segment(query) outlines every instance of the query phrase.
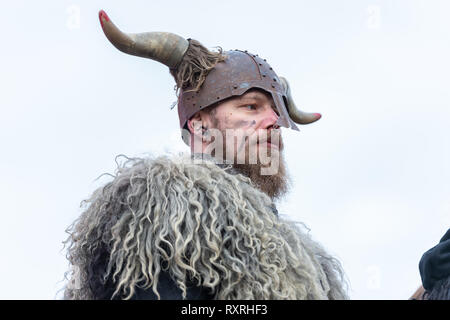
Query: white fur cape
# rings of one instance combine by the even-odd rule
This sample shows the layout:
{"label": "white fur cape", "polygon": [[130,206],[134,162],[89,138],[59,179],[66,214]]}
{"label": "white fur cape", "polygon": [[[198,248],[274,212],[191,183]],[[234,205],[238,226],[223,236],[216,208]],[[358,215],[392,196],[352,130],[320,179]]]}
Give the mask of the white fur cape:
{"label": "white fur cape", "polygon": [[98,190],[86,201],[87,207],[81,216],[68,230],[69,234],[68,258],[72,265],[70,281],[65,290],[65,297],[71,299],[98,299],[98,289],[112,283],[113,297],[128,298],[132,297],[137,287],[147,288],[158,294],[158,279],[162,272],[167,272],[184,294],[189,283],[209,289],[216,299],[347,299],[342,272],[339,262],[331,256],[316,242],[312,240],[302,224],[286,220],[274,214],[270,198],[254,187],[248,178],[208,161],[193,160],[189,157],[174,157],[162,156],[153,158],[131,159],[119,168],[113,180]]}

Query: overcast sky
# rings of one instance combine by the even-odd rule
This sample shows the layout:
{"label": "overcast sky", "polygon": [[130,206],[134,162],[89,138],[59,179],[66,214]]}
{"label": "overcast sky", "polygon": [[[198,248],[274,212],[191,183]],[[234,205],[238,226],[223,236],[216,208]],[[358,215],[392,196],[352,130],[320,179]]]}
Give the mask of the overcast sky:
{"label": "overcast sky", "polygon": [[2,31],[0,69],[0,198],[1,202],[0,245],[2,260],[0,267],[0,299],[60,299],[63,276],[68,267],[62,242],[66,237],[65,229],[81,214],[80,202],[108,178],[95,179],[102,173],[114,172],[116,155],[141,156],[188,150],[180,138],[177,113],[171,106],[176,99],[173,80],[166,67],[153,61],[123,54],[114,48],[103,35],[98,19],[98,11],[103,8],[117,25],[128,32],[167,31],[199,40],[208,47],[220,46],[225,50],[238,49],[247,50],[267,59],[276,72],[289,80],[296,103],[306,111],[322,113],[322,119],[297,131],[283,130],[288,168],[294,184],[289,195],[279,205],[280,213],[305,223],[313,236],[342,262],[351,286],[350,297],[354,299],[407,299],[421,283],[418,266],[421,255],[436,243],[450,226],[450,25],[448,1],[391,0],[241,1],[170,1],[15,1],[2,1],[0,24]]}

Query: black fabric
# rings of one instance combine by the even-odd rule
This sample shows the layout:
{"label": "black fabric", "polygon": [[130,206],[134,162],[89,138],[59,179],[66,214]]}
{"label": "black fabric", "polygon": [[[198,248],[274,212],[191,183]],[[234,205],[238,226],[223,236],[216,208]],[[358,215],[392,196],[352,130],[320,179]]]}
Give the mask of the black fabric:
{"label": "black fabric", "polygon": [[[161,273],[159,277],[158,284],[158,291],[161,300],[183,300],[182,294],[181,290],[167,273]],[[187,288],[187,293],[186,300],[212,300],[215,296],[210,292],[212,290],[192,285]],[[156,295],[151,288],[148,289],[136,288],[136,292],[132,298],[132,300],[156,300],[158,299]]]}
{"label": "black fabric", "polygon": [[425,289],[431,291],[438,281],[445,279],[450,276],[450,229],[448,229],[444,236],[443,236],[438,244],[424,253],[420,261],[419,265],[419,269],[422,281],[422,284]]}
{"label": "black fabric", "polygon": [[[98,247],[92,254],[92,259],[87,271],[88,271],[88,283],[91,291],[95,300],[108,300],[112,299],[113,294],[115,290],[115,285],[111,277],[104,279],[104,274],[106,274],[107,265],[109,261],[110,251],[108,250],[106,244],[102,247]],[[120,298],[115,297],[115,301]]]}
{"label": "black fabric", "polygon": [[445,278],[447,279],[437,281],[434,285],[432,290],[428,291],[426,291],[424,295],[424,299],[429,300],[450,300],[450,277]]}
{"label": "black fabric", "polygon": [[[104,281],[102,280],[108,261],[107,251],[104,251],[104,256],[95,263],[89,269],[88,275],[90,288],[93,294],[95,300],[120,300],[125,298],[125,294],[121,293],[113,298],[112,296],[116,288],[117,283],[114,283],[110,277]],[[157,289],[161,300],[183,300],[182,292],[167,272],[162,271],[159,276]],[[186,300],[212,300],[214,297],[214,293],[209,289],[203,287],[199,287],[193,284],[188,284],[186,292]],[[145,289],[137,286],[131,300],[158,300],[158,298],[151,288]]]}

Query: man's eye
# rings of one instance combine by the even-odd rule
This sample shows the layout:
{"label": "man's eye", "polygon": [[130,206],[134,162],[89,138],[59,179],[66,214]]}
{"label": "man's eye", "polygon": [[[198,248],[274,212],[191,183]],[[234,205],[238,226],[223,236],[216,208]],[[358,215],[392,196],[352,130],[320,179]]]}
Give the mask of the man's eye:
{"label": "man's eye", "polygon": [[256,110],[256,107],[253,105],[247,105],[244,107],[248,110]]}

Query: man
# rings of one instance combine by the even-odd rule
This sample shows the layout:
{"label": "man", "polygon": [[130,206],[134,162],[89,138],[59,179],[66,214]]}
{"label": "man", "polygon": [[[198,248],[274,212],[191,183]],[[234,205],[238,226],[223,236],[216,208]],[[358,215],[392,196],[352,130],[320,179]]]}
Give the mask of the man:
{"label": "man", "polygon": [[65,291],[65,298],[73,299],[346,299],[347,295],[340,264],[306,233],[303,227],[278,216],[274,201],[286,193],[288,181],[282,155],[284,150],[279,127],[297,129],[296,124],[308,124],[319,119],[321,115],[305,113],[297,109],[292,99],[287,81],[277,75],[264,59],[244,51],[211,52],[196,41],[168,33],[125,34],[118,29],[104,12],[100,11],[100,21],[106,36],[115,47],[129,54],[150,58],[168,66],[176,81],[178,93],[178,111],[183,140],[191,147],[191,157],[160,157],[144,159],[130,159],[120,167],[114,179],[93,194],[84,213],[69,229],[68,258],[72,265],[69,282]]}

